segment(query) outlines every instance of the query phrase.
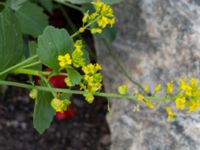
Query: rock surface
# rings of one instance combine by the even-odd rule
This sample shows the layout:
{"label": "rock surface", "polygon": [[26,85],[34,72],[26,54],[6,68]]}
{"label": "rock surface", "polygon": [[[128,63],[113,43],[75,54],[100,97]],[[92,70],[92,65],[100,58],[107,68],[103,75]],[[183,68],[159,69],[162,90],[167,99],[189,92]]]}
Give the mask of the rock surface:
{"label": "rock surface", "polygon": [[[117,56],[131,76],[134,79],[142,84],[151,84],[151,90],[159,83],[163,84],[171,80],[177,81],[180,76],[195,76],[199,78],[200,70],[200,0],[183,0],[179,1],[171,0],[125,0],[114,8],[117,19],[117,26],[118,32],[116,40],[111,45],[113,52]],[[191,115],[184,114],[180,114],[176,120],[172,122],[167,122],[165,110],[162,105],[155,110],[151,110],[144,108],[137,112],[133,112],[134,102],[129,102],[125,100],[113,100],[111,112],[107,117],[109,122],[112,134],[112,150],[200,150],[200,116],[197,112]],[[100,40],[96,39],[96,45],[99,62],[103,65],[103,72],[105,76],[105,85],[106,91],[116,92],[117,87],[122,84],[128,84],[130,90],[136,88],[124,75],[120,73],[117,66],[103,45]]]}

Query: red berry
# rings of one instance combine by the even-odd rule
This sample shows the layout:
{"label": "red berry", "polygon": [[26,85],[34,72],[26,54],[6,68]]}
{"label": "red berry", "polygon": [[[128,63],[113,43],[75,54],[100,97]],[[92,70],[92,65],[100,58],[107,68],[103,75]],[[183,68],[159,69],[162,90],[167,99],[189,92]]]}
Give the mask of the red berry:
{"label": "red berry", "polygon": [[[50,77],[49,81],[52,85],[54,88],[65,88],[66,86],[65,81],[64,83],[65,76],[61,75],[56,75],[51,77]],[[39,85],[40,79],[40,77],[36,76],[35,77],[35,84],[38,85]],[[51,69],[47,68],[49,69],[47,69],[44,71],[50,72],[53,70]]]}
{"label": "red berry", "polygon": [[72,107],[73,106],[68,106],[67,110],[66,111],[62,113],[58,112],[55,114],[55,118],[58,120],[70,119],[71,118],[75,116],[75,113]]}

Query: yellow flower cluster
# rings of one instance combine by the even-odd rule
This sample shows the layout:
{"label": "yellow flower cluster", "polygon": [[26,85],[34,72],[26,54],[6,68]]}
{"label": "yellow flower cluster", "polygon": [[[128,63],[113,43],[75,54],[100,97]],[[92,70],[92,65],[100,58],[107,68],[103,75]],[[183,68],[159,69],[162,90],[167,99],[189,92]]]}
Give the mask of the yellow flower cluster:
{"label": "yellow flower cluster", "polygon": [[55,98],[51,101],[51,105],[56,112],[61,112],[62,113],[67,110],[68,105],[71,103],[69,100],[61,100],[57,98]]}
{"label": "yellow flower cluster", "polygon": [[64,54],[66,55],[59,55],[58,58],[59,64],[61,68],[64,68],[68,65],[74,64],[72,65],[77,68],[84,66],[85,64],[84,52],[82,51],[83,45],[81,40],[77,40],[74,45],[75,48],[70,56],[70,54],[69,53]]}
{"label": "yellow flower cluster", "polygon": [[[187,78],[181,79],[179,81],[178,88],[178,92],[176,92],[176,95],[172,98],[174,99],[175,107],[177,110],[188,111],[186,112],[191,113],[197,111],[200,106],[200,91],[198,83],[199,81],[195,78],[193,77],[187,81]],[[168,115],[168,120],[173,120],[173,119],[176,115],[168,105],[166,108],[166,111]],[[172,81],[166,84],[166,95],[174,93],[173,92],[173,81]]]}
{"label": "yellow flower cluster", "polygon": [[89,23],[93,22],[97,22],[97,27],[92,28],[91,31],[93,33],[101,33],[103,28],[104,28],[108,25],[110,25],[112,27],[115,23],[115,19],[112,8],[108,5],[104,3],[99,0],[96,1],[98,2],[92,2],[92,3],[95,7],[95,12],[91,13],[92,14],[85,13],[83,19],[82,18],[83,23],[89,22]]}
{"label": "yellow flower cluster", "polygon": [[177,95],[176,96],[175,100],[176,108],[182,110],[184,110],[186,107],[187,112],[189,113],[197,111],[200,106],[200,100],[199,102],[200,95],[200,91],[198,83],[198,79],[192,77],[187,84],[186,79],[180,79],[179,87],[179,91]]}
{"label": "yellow flower cluster", "polygon": [[101,73],[98,72],[102,69],[100,65],[98,64],[91,64],[91,63],[87,65],[82,67],[82,70],[84,74],[82,82],[80,84],[80,89],[83,90],[87,91],[89,92],[85,95],[84,95],[87,101],[91,103],[92,102],[94,98],[92,94],[92,93],[97,91],[101,89],[102,85],[102,79],[103,77]]}
{"label": "yellow flower cluster", "polygon": [[93,65],[93,63],[92,65],[91,63],[87,65],[82,67],[82,69],[85,75],[83,77],[83,82],[81,84],[81,89],[86,89],[90,91],[91,92],[95,92],[100,89],[101,89],[102,85],[102,74],[97,72],[101,70],[101,66],[98,64]]}
{"label": "yellow flower cluster", "polygon": [[[152,103],[151,100],[155,99],[157,103],[159,99],[163,99],[162,100],[166,106],[166,112],[168,116],[168,120],[172,120],[177,116],[178,112],[183,111],[190,113],[197,111],[200,107],[200,89],[199,80],[193,77],[189,79],[185,78],[179,80],[178,87],[176,91],[174,89],[174,82],[172,81],[166,83],[166,88],[165,92],[166,92],[164,97],[156,97],[155,95],[162,90],[162,85],[160,84],[156,85],[154,89],[152,94],[150,94],[149,90],[149,86],[148,84],[144,86],[142,91],[134,90],[133,94],[135,98],[138,102],[138,104],[142,103],[147,107],[151,108],[152,109],[155,107],[156,103]],[[122,85],[118,87],[118,93],[122,95],[126,95],[127,93],[127,85]],[[171,100],[175,103],[173,109],[165,102],[169,100]]]}

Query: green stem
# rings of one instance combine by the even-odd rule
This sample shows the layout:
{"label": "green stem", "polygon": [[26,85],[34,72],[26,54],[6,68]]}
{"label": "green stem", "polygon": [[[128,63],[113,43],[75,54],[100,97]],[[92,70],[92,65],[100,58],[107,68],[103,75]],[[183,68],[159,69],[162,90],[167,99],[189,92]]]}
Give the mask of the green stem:
{"label": "green stem", "polygon": [[75,5],[65,2],[58,0],[53,0],[56,2],[64,5],[72,8],[81,12],[82,12],[81,8]]}
{"label": "green stem", "polygon": [[107,50],[113,59],[115,61],[121,72],[122,73],[128,78],[126,79],[128,79],[140,89],[143,91],[144,91],[142,85],[139,83],[133,80],[126,70],[125,69],[121,63],[116,56],[112,51],[112,50],[109,45],[105,39],[101,39],[104,44],[105,45]]}
{"label": "green stem", "polygon": [[41,61],[37,61],[37,62],[32,63],[21,67],[21,69],[27,68],[37,65],[41,63]]}
{"label": "green stem", "polygon": [[[88,91],[84,91],[72,90],[66,89],[52,88],[41,86],[36,86],[28,84],[21,83],[10,81],[8,81],[0,80],[0,85],[5,85],[19,87],[28,89],[32,89],[34,88],[41,91],[52,92],[58,92],[70,94],[84,95],[84,94],[88,93]],[[137,97],[130,95],[122,95],[114,93],[107,93],[99,92],[96,92],[92,93],[94,96],[115,98],[124,98],[129,100],[130,99],[134,99]],[[173,98],[174,97],[169,98],[161,97],[154,97],[146,96],[145,99],[152,100],[172,100]]]}
{"label": "green stem", "polygon": [[[97,21],[101,16],[98,16],[97,18],[90,22],[86,25],[82,27],[82,28],[86,29]],[[78,31],[71,35],[71,38],[73,38],[80,34],[80,33],[79,29]]]}
{"label": "green stem", "polygon": [[0,71],[0,76],[12,71],[13,70],[20,67],[21,66],[22,66],[31,61],[38,57],[38,55],[35,55],[31,57],[13,66],[12,66],[1,72]]}
{"label": "green stem", "polygon": [[[52,72],[44,71],[39,71],[30,69],[26,69],[20,68],[18,69],[16,69],[11,72],[11,73],[16,74],[24,74],[38,76],[42,75],[47,76]],[[67,74],[65,73],[60,73],[57,75],[67,76]]]}

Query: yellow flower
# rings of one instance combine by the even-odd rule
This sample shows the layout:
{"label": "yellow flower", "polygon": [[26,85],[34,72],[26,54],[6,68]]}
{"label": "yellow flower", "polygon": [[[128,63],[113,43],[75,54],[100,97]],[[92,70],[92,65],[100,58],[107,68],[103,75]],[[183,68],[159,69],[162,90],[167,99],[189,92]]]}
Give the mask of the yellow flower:
{"label": "yellow flower", "polygon": [[33,99],[36,99],[38,94],[38,90],[36,89],[32,89],[29,94],[29,97]]}
{"label": "yellow flower", "polygon": [[73,85],[69,77],[68,77],[64,79],[65,84],[69,87],[73,86]]}
{"label": "yellow flower", "polygon": [[60,55],[59,54],[58,59],[60,67],[65,67],[67,65],[71,65],[72,64],[72,60],[69,54],[68,53],[64,55],[65,56]]}
{"label": "yellow flower", "polygon": [[179,97],[177,98],[176,98],[175,102],[177,110],[178,109],[184,110],[182,109],[184,109],[186,105],[186,101],[185,97]]}
{"label": "yellow flower", "polygon": [[147,85],[145,85],[143,89],[145,91],[143,92],[148,92],[149,88],[149,87],[148,83]]}
{"label": "yellow flower", "polygon": [[199,83],[198,79],[194,78],[193,76],[190,80],[190,85],[193,86],[197,85],[198,81]]}
{"label": "yellow flower", "polygon": [[80,33],[82,33],[86,30],[85,29],[84,27],[80,27],[79,30]]}
{"label": "yellow flower", "polygon": [[161,91],[162,87],[161,84],[159,84],[155,87],[154,92],[156,92],[156,93],[160,91]]}
{"label": "yellow flower", "polygon": [[93,63],[92,65],[91,63],[87,65],[82,67],[83,72],[86,74],[94,74],[100,70],[102,69],[100,65],[98,64],[93,65]]}
{"label": "yellow flower", "polygon": [[86,12],[83,17],[82,22],[85,23],[88,21],[89,17],[89,16],[88,12]]}
{"label": "yellow flower", "polygon": [[103,16],[103,17],[100,18],[97,22],[98,26],[102,28],[105,28],[109,23],[109,19],[108,18]]}
{"label": "yellow flower", "polygon": [[61,112],[61,113],[67,110],[67,106],[71,103],[69,100],[62,100],[55,98],[51,101],[51,106],[53,107],[56,112]]}
{"label": "yellow flower", "polygon": [[92,93],[88,92],[83,95],[84,96],[86,101],[90,104],[94,101],[94,97]]}
{"label": "yellow flower", "polygon": [[179,87],[181,90],[185,90],[187,86],[187,84],[185,79],[180,79]]}
{"label": "yellow flower", "polygon": [[173,120],[176,115],[171,109],[168,105],[166,108],[166,111],[168,115],[168,119],[169,121]]}
{"label": "yellow flower", "polygon": [[188,85],[185,87],[185,94],[188,96],[192,96],[192,87]]}
{"label": "yellow flower", "polygon": [[144,96],[140,94],[136,97],[137,100],[142,101],[144,100]]}
{"label": "yellow flower", "polygon": [[118,87],[118,93],[122,95],[126,95],[127,94],[128,86],[125,84]]}
{"label": "yellow flower", "polygon": [[147,100],[144,102],[145,106],[146,106],[152,109],[155,107],[154,104]]}
{"label": "yellow flower", "polygon": [[92,28],[91,31],[92,34],[99,33],[103,32],[102,31],[102,29],[100,28]]}
{"label": "yellow flower", "polygon": [[189,104],[188,103],[188,108],[189,108],[187,112],[189,113],[196,112],[200,106],[200,104],[199,100],[191,100]]}
{"label": "yellow flower", "polygon": [[173,91],[173,81],[172,81],[166,84],[166,94],[171,94]]}

